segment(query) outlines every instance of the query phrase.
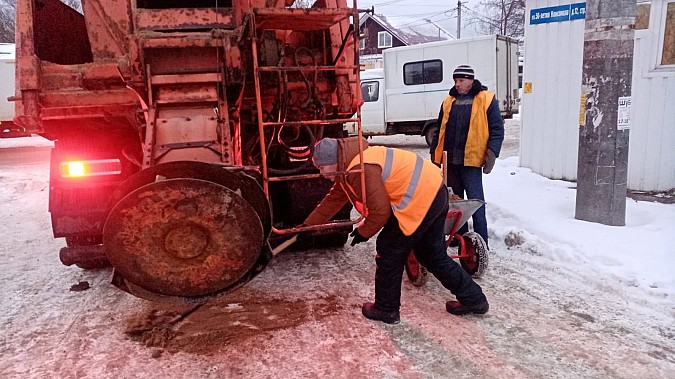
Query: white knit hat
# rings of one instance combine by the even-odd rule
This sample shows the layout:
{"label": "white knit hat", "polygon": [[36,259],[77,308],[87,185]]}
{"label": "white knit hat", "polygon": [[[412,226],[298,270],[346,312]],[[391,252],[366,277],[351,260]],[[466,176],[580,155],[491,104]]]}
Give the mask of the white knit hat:
{"label": "white knit hat", "polygon": [[470,79],[473,80],[474,78],[474,70],[468,65],[460,65],[454,70],[453,75],[453,79],[462,78]]}

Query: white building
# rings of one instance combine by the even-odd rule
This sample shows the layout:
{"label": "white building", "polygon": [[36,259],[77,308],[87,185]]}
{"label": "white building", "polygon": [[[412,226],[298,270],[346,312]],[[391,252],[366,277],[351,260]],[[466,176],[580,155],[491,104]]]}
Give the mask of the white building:
{"label": "white building", "polygon": [[0,43],[0,122],[13,120],[14,114],[14,103],[7,100],[8,96],[14,96],[15,88],[15,44]]}
{"label": "white building", "polygon": [[[561,6],[583,9],[586,3],[560,0],[528,0],[526,9],[525,54],[523,85],[520,165],[552,179],[576,180],[577,172],[584,34],[584,18],[572,16],[568,19],[545,21],[533,18],[538,10]],[[675,0],[638,1],[632,80],[632,100],[628,165],[628,189],[643,191],[663,191],[675,188]]]}

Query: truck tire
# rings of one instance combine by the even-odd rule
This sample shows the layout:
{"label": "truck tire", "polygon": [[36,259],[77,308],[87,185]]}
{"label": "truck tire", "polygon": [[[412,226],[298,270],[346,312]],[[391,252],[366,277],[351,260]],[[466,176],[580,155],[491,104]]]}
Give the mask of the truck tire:
{"label": "truck tire", "polygon": [[267,243],[263,225],[254,206],[239,194],[257,190],[262,191],[256,183],[237,191],[212,181],[189,178],[175,178],[160,180],[140,187],[128,194],[115,205],[106,220],[103,231],[103,245],[105,254],[118,274],[127,281],[149,292],[176,298],[197,298],[214,296],[231,290],[242,282],[260,261],[259,256]]}

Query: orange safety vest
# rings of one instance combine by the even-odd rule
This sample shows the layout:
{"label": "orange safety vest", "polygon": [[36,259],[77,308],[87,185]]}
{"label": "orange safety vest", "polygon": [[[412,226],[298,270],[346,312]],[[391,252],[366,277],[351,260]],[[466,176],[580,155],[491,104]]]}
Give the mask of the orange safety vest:
{"label": "orange safety vest", "polygon": [[[399,227],[406,236],[411,235],[419,226],[426,215],[439,189],[442,185],[442,180],[440,169],[430,162],[423,159],[414,153],[405,150],[388,148],[381,146],[371,146],[363,152],[364,164],[378,164],[382,170],[382,179],[391,204],[392,210],[399,223]],[[360,164],[358,154],[348,165],[348,170]],[[359,209],[359,205],[355,204],[355,208]]]}
{"label": "orange safety vest", "polygon": [[[495,95],[488,91],[480,91],[474,98],[472,108],[468,135],[464,153],[464,166],[481,167],[483,163],[489,135],[489,129],[487,117],[487,111]],[[455,96],[447,96],[443,103],[443,117],[439,132],[438,143],[434,151],[433,162],[437,163],[441,163],[444,149],[445,134],[451,108],[455,100]]]}

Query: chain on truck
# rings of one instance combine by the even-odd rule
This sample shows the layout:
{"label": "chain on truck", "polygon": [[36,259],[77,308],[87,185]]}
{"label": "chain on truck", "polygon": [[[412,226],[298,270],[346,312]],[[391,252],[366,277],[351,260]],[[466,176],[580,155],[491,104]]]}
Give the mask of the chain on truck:
{"label": "chain on truck", "polygon": [[16,29],[17,90],[14,97],[17,125],[55,142],[51,157],[49,205],[54,237],[65,238],[66,246],[60,252],[61,262],[87,268],[109,262],[113,267],[113,285],[142,298],[197,300],[219,295],[241,286],[264,269],[272,257],[272,248],[297,231],[311,231],[316,245],[343,246],[354,223],[346,206],[330,224],[297,228],[332,185],[311,164],[314,142],[324,137],[344,137],[344,125],[360,107],[358,37],[352,25],[358,25],[359,9],[347,7],[346,0],[319,0],[306,10],[293,7],[293,0],[176,0],[84,1],[82,15],[57,0],[17,0]]}

